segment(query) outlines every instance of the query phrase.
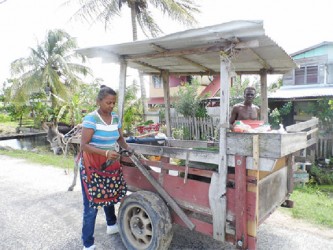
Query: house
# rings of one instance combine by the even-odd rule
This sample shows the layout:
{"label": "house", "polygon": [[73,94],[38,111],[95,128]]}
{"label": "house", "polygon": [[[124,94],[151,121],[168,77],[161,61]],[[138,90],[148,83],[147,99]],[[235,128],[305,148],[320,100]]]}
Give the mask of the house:
{"label": "house", "polygon": [[[283,122],[285,126],[296,123],[300,121],[308,120],[313,116],[319,117],[325,112],[321,112],[316,114],[309,114],[311,105],[317,102],[318,100],[333,99],[333,42],[323,42],[321,43],[294,53],[290,55],[299,66],[299,68],[294,69],[283,75],[283,86],[275,92],[268,95],[270,109],[279,108],[288,102],[292,102],[292,111],[284,118]],[[326,124],[325,127],[322,123],[319,133],[319,140],[317,144],[317,156],[330,157],[333,155],[333,126]]]}
{"label": "house", "polygon": [[292,102],[292,111],[288,117],[284,121],[285,125],[289,125],[301,121],[307,120],[312,117],[303,111],[306,110],[310,103],[325,98],[333,98],[333,42],[324,42],[291,54],[291,56],[295,62],[299,65],[299,67],[283,75],[283,86],[275,92],[268,95],[270,109],[278,108],[287,102]]}

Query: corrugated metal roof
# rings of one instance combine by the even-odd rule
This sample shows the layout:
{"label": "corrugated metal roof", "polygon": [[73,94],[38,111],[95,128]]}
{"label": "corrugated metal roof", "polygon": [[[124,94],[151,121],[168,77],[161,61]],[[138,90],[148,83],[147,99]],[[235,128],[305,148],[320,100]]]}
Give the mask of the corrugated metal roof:
{"label": "corrugated metal roof", "polygon": [[284,86],[279,89],[275,92],[268,95],[269,100],[270,99],[296,99],[324,97],[333,97],[333,85],[322,84],[319,84],[315,85],[304,85],[288,86]]}
{"label": "corrugated metal roof", "polygon": [[158,74],[163,70],[167,70],[172,74],[212,74],[220,71],[220,57],[221,51],[232,54],[231,59],[234,71],[241,73],[257,73],[264,68],[270,73],[282,74],[296,67],[296,65],[288,54],[270,38],[266,36],[262,21],[233,21],[231,22],[201,28],[188,30],[153,39],[112,45],[99,46],[79,49],[78,52],[90,58],[98,57],[102,58],[106,62],[117,62],[123,60],[127,61],[127,65],[132,68],[140,70],[148,74]]}
{"label": "corrugated metal roof", "polygon": [[293,57],[300,54],[304,53],[317,48],[328,45],[333,45],[333,42],[325,41],[324,42],[317,44],[307,48],[301,50],[293,53],[290,55]]}

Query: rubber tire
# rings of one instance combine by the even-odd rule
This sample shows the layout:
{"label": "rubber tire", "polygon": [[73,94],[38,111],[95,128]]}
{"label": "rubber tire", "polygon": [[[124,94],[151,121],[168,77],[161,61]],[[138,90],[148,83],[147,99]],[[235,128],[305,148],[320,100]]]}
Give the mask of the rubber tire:
{"label": "rubber tire", "polygon": [[123,199],[119,209],[118,219],[119,231],[123,243],[128,250],[164,250],[168,248],[172,240],[173,234],[172,222],[170,212],[163,199],[158,195],[152,192],[146,191],[140,191],[133,193]]}

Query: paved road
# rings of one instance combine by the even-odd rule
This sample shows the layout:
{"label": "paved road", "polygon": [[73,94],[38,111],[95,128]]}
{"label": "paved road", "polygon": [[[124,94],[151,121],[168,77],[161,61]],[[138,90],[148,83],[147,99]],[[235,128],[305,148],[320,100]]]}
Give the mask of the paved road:
{"label": "paved road", "polygon": [[[24,249],[71,250],[82,249],[80,236],[81,226],[81,213],[82,209],[81,194],[78,187],[72,192],[66,191],[72,180],[72,175],[66,175],[64,170],[56,168],[28,163],[24,160],[16,159],[0,155],[0,249],[12,250]],[[305,230],[308,226],[301,223],[292,222],[293,228],[290,227],[290,218],[275,212],[259,229],[259,249],[333,249],[333,230],[325,230],[317,229]],[[201,234],[190,232],[186,229],[175,226],[175,232],[170,249],[184,250],[189,249],[235,249],[231,246],[223,244]],[[119,235],[106,236],[105,229],[104,214],[100,213],[97,218],[95,234],[95,239],[98,249],[119,250],[126,250]]]}

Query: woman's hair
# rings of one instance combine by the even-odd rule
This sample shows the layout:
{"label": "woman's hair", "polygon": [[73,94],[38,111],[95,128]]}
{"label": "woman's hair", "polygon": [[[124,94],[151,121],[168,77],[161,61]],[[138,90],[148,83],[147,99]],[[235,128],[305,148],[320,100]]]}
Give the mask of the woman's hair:
{"label": "woman's hair", "polygon": [[108,95],[112,95],[115,96],[117,95],[115,91],[111,88],[106,86],[107,85],[101,85],[100,89],[97,96],[97,100],[101,101],[102,100]]}

